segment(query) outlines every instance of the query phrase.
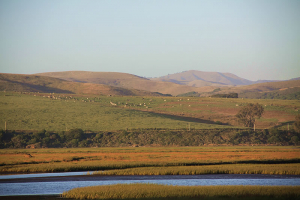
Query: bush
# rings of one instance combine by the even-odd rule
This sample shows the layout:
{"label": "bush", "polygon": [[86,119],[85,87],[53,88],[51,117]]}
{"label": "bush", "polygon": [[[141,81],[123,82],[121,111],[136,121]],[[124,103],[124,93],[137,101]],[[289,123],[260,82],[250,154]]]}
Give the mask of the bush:
{"label": "bush", "polygon": [[280,143],[280,140],[278,136],[273,136],[269,138],[268,141],[270,143],[276,144]]}
{"label": "bush", "polygon": [[295,145],[298,145],[299,143],[299,137],[298,136],[294,136],[290,138],[292,139],[289,141]]}
{"label": "bush", "polygon": [[81,129],[72,129],[70,130],[66,132],[65,131],[65,136],[68,142],[69,141],[74,139],[81,140],[82,140],[84,135],[84,131]]}

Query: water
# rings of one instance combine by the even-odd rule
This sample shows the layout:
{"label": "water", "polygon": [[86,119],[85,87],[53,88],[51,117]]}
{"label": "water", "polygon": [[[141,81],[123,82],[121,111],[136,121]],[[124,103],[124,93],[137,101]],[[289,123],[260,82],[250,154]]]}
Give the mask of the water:
{"label": "water", "polygon": [[90,172],[86,171],[87,172],[68,172],[50,173],[44,173],[30,174],[26,174],[8,175],[0,175],[0,180],[3,179],[9,179],[26,178],[30,178],[47,177],[55,177],[68,176],[72,176],[87,175],[88,173],[92,174],[94,172]]}
{"label": "water", "polygon": [[0,196],[15,195],[35,195],[56,194],[60,194],[71,189],[78,187],[101,185],[121,184],[140,183],[150,183],[170,185],[185,185],[189,186],[204,185],[269,185],[273,186],[288,185],[300,185],[300,176],[270,175],[225,175],[192,175],[188,176],[184,175],[178,176],[73,176],[78,175],[86,174],[87,172],[73,173],[36,174],[29,174],[19,175],[1,176],[0,185]]}

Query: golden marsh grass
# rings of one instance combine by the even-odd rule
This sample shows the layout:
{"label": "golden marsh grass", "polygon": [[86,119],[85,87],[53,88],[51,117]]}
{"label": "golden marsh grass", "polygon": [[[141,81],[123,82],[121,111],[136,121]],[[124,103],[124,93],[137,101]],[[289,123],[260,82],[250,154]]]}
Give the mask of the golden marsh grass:
{"label": "golden marsh grass", "polygon": [[[154,173],[166,171],[167,167],[173,167],[175,169],[167,168],[175,173],[181,173],[185,170],[196,171],[201,174],[206,167],[211,169],[206,169],[211,172],[218,168],[229,173],[262,173],[293,174],[299,174],[300,168],[299,160],[300,158],[300,148],[296,147],[277,147],[279,146],[257,147],[244,146],[238,147],[220,147],[187,147],[131,148],[101,148],[45,149],[22,149],[14,150],[10,149],[0,150],[0,173],[23,173],[46,172],[87,171],[126,169],[125,173],[133,173],[129,171],[134,169],[135,173],[144,173],[146,167],[152,167]],[[110,172],[113,173],[121,173],[119,172]]]}
{"label": "golden marsh grass", "polygon": [[154,198],[152,199],[161,198],[173,199],[184,198],[194,198],[201,199],[207,197],[224,197],[229,198],[235,197],[239,198],[250,197],[260,197],[283,198],[292,198],[296,199],[300,197],[300,186],[172,186],[168,185],[146,184],[116,184],[118,185],[94,186],[92,187],[76,188],[62,194],[62,197],[68,198],[85,199],[147,199]]}

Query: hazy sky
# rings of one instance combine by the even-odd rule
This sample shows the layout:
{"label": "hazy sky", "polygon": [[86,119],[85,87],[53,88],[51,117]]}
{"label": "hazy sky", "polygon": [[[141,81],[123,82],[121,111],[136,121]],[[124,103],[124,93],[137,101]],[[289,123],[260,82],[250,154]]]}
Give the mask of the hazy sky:
{"label": "hazy sky", "polygon": [[147,77],[155,77],[190,70],[229,72],[250,80],[267,79],[277,79],[281,80],[300,77],[300,0],[153,0],[94,0],[0,0],[0,72],[28,74],[41,72],[78,70],[91,71],[102,71],[125,72]]}

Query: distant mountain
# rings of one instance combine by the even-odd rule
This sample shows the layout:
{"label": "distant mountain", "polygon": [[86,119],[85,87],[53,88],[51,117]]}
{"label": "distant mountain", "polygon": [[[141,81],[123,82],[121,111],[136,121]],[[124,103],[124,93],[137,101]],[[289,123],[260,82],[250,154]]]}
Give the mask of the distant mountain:
{"label": "distant mountain", "polygon": [[300,77],[291,79],[289,80],[300,80]]}
{"label": "distant mountain", "polygon": [[51,93],[62,93],[85,94],[106,95],[129,96],[161,96],[161,94],[152,92],[133,89],[129,89],[111,86],[109,86],[102,84],[83,83],[66,81],[61,79],[44,76],[30,75],[12,74],[8,74],[0,73],[0,91],[30,92]]}
{"label": "distant mountain", "polygon": [[278,80],[257,80],[259,81],[255,81],[251,84],[265,83],[270,82],[281,82]]}
{"label": "distant mountain", "polygon": [[153,92],[158,92],[163,94],[167,94],[176,95],[186,92],[194,91],[201,92],[206,92],[211,91],[214,89],[209,87],[199,88],[195,88],[190,86],[177,84],[178,83],[170,82],[156,81],[130,74],[126,73],[112,72],[99,72],[77,71],[68,71],[64,72],[58,72],[40,73],[35,75],[44,76],[59,78],[65,80],[84,83],[88,83],[101,84],[118,87],[130,89],[135,89]]}
{"label": "distant mountain", "polygon": [[193,87],[214,86],[237,85],[249,85],[254,83],[255,82],[245,79],[241,78],[235,75],[230,73],[211,72],[207,72],[192,70],[188,70],[190,71],[186,71],[179,73],[171,74],[169,75],[151,79],[153,80],[160,81],[171,82],[183,85],[193,86]]}

